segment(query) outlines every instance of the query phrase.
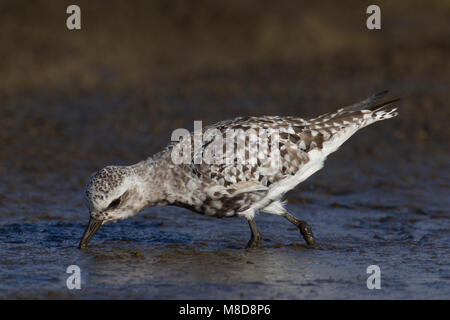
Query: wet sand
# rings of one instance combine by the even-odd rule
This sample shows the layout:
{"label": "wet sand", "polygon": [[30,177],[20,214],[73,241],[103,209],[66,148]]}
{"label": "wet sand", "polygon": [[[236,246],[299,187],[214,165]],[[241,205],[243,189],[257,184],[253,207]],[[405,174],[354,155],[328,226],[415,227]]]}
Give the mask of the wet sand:
{"label": "wet sand", "polygon": [[[359,9],[347,2],[337,13],[330,3],[292,9],[286,3],[281,9],[252,11],[252,5],[208,8],[217,15],[210,21],[197,6],[193,19],[187,17],[181,3],[173,8],[157,6],[150,10],[131,10],[116,37],[123,40],[123,51],[117,48],[110,28],[115,16],[91,13],[106,26],[90,25],[84,35],[71,35],[71,50],[56,46],[67,41],[63,31],[55,32],[53,39],[43,37],[54,27],[53,8],[44,3],[40,8],[50,19],[26,36],[27,27],[17,24],[15,33],[10,32],[15,18],[30,15],[12,6],[7,11],[9,20],[1,19],[5,59],[1,61],[0,130],[0,298],[13,299],[114,298],[121,299],[450,299],[450,219],[449,202],[450,161],[448,91],[450,80],[448,34],[449,8],[441,1],[424,9],[419,2],[411,2],[411,11],[405,18],[401,4],[385,6],[385,28],[382,34],[373,36],[353,25]],[[362,129],[327,160],[323,169],[287,195],[288,209],[311,224],[318,243],[308,248],[297,230],[283,218],[260,213],[256,220],[263,236],[262,247],[250,250],[243,249],[250,236],[247,223],[240,218],[210,219],[177,207],[151,208],[129,220],[103,226],[85,251],[76,249],[89,217],[84,202],[84,187],[91,173],[109,164],[133,164],[164,148],[174,128],[192,128],[194,119],[208,124],[237,116],[272,114],[311,117],[357,101],[384,89],[391,89],[393,98],[400,97],[400,117]],[[68,290],[66,268],[74,263],[81,268],[82,290]],[[381,290],[368,290],[366,268],[375,264],[381,268]],[[155,36],[157,28],[146,25],[140,11],[148,12],[161,25],[167,17],[178,23],[167,24],[163,35]],[[301,37],[319,31],[322,41]],[[36,27],[37,22],[31,18],[28,27]],[[178,52],[191,43],[184,56]],[[152,35],[154,43],[142,42]],[[90,45],[103,44],[103,51]],[[144,53],[137,54],[140,42]],[[226,43],[211,39],[216,35]],[[46,47],[37,45],[45,38]],[[229,20],[236,13],[240,19]],[[225,38],[228,31],[234,38]]]}
{"label": "wet sand", "polygon": [[[343,299],[385,299],[448,298],[450,293],[449,247],[450,215],[448,209],[449,171],[447,158],[437,153],[429,157],[417,153],[404,153],[395,138],[379,141],[378,137],[389,135],[401,119],[377,124],[358,133],[326,162],[325,168],[288,195],[289,209],[312,226],[318,243],[314,248],[307,247],[297,229],[280,217],[261,214],[256,218],[264,238],[261,247],[253,250],[242,249],[250,236],[246,221],[238,218],[218,219],[205,217],[177,207],[150,208],[136,217],[102,227],[86,251],[75,248],[89,219],[83,196],[84,185],[93,168],[126,160],[131,163],[149,154],[142,145],[159,144],[159,138],[137,132],[130,125],[129,132],[134,138],[120,136],[121,131],[106,131],[102,134],[90,132],[80,140],[69,125],[60,124],[66,139],[42,142],[37,154],[64,150],[49,157],[47,163],[39,159],[28,162],[18,154],[14,158],[19,164],[11,162],[3,167],[0,203],[2,218],[0,229],[1,254],[0,265],[0,290],[2,297],[38,299],[48,298],[193,299],[313,299],[320,298]],[[73,263],[81,267],[82,273],[82,291],[69,291],[66,287],[66,268]],[[366,268],[373,264],[380,266],[382,273],[382,290],[368,290],[366,286]],[[74,109],[68,107],[63,113],[71,120],[75,115],[66,115]],[[35,148],[30,141],[18,146]],[[57,115],[49,121],[60,121],[65,117]],[[87,130],[105,130],[98,124]],[[76,113],[85,114],[80,102]],[[94,151],[103,148],[111,151],[98,154]],[[22,138],[40,141],[42,136]],[[115,105],[97,102],[97,107]]]}
{"label": "wet sand", "polygon": [[[425,196],[423,190],[377,182],[385,187],[365,185],[357,190],[339,190],[336,195],[318,182],[325,180],[323,176],[316,179],[316,184],[306,184],[306,191],[294,192],[289,197],[291,203],[288,208],[309,222],[315,232],[318,243],[313,249],[305,246],[299,232],[282,218],[261,214],[257,220],[263,235],[262,247],[252,250],[242,249],[249,236],[248,225],[241,219],[221,219],[207,218],[175,207],[153,208],[130,220],[103,226],[87,250],[77,250],[76,246],[85,226],[87,218],[82,208],[75,209],[77,201],[71,200],[67,203],[56,203],[52,196],[41,191],[36,193],[47,199],[53,199],[51,208],[45,207],[52,213],[32,214],[40,211],[36,205],[12,216],[0,228],[0,240],[3,245],[0,268],[2,280],[0,290],[5,298],[39,298],[202,299],[315,299],[319,298],[346,299],[360,298],[365,299],[441,299],[449,296],[449,219],[448,211],[443,210],[441,201],[446,198],[446,190],[438,185],[428,185],[434,192]],[[69,291],[66,286],[65,268],[73,263],[81,267],[82,291]],[[380,266],[382,274],[381,290],[368,290],[366,286],[366,268],[373,264]],[[77,193],[72,192],[73,198],[78,198]]]}

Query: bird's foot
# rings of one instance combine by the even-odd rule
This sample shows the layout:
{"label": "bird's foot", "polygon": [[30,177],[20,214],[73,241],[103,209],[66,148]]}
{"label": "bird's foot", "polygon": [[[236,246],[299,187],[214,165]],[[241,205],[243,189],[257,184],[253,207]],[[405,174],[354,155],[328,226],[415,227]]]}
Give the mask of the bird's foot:
{"label": "bird's foot", "polygon": [[257,248],[260,243],[262,239],[261,235],[259,234],[258,234],[255,236],[252,235],[251,239],[249,240],[246,246],[246,249],[253,248]]}
{"label": "bird's foot", "polygon": [[312,228],[306,223],[307,222],[301,221],[298,226],[301,234],[308,245],[313,245],[315,244],[315,240],[312,232]]}

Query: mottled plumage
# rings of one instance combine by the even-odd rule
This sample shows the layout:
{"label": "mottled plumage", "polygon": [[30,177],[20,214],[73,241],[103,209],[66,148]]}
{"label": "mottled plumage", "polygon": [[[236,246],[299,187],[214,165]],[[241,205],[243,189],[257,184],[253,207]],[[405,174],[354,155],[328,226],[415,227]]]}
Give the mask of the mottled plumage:
{"label": "mottled plumage", "polygon": [[[321,169],[327,156],[336,150],[355,132],[371,123],[396,116],[396,109],[388,106],[393,100],[378,105],[374,104],[387,93],[385,91],[360,102],[308,120],[296,117],[265,116],[261,117],[242,117],[217,123],[203,129],[204,139],[196,144],[194,133],[180,142],[173,142],[164,150],[150,158],[135,165],[124,167],[112,166],[104,168],[92,176],[87,187],[87,195],[91,217],[91,228],[96,227],[94,233],[103,222],[127,218],[152,205],[174,205],[187,208],[206,215],[219,217],[232,216],[243,216],[248,220],[252,233],[252,238],[247,246],[254,246],[259,242],[260,236],[254,221],[255,212],[261,211],[284,216],[298,227],[307,242],[312,244],[314,240],[310,227],[304,222],[289,214],[284,207],[282,201],[284,194]],[[172,156],[183,150],[190,150],[190,161],[180,164]],[[85,246],[92,236],[89,226],[79,246]],[[254,140],[244,134],[249,132],[267,140]],[[278,157],[270,157],[273,150],[278,151]],[[219,161],[228,155],[229,161]],[[261,141],[267,141],[267,144],[257,143]],[[277,143],[276,148],[272,147],[272,143]]]}

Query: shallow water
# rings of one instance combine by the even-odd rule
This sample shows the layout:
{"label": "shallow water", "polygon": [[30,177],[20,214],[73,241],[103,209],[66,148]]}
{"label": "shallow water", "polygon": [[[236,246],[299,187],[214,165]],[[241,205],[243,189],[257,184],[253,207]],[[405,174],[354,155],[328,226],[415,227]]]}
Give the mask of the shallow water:
{"label": "shallow water", "polygon": [[[131,219],[103,226],[84,251],[76,248],[88,219],[87,212],[82,203],[82,190],[70,190],[61,178],[56,176],[30,183],[23,188],[15,188],[12,183],[18,176],[11,174],[4,184],[0,203],[3,216],[0,227],[0,295],[4,298],[51,298],[190,299],[316,299],[320,298],[343,299],[417,299],[448,299],[450,295],[449,243],[450,215],[448,208],[448,177],[443,176],[415,185],[422,175],[403,183],[399,177],[411,169],[403,167],[397,170],[375,167],[364,170],[344,166],[336,159],[330,159],[327,167],[299,189],[288,194],[288,209],[312,225],[318,244],[313,247],[306,246],[297,229],[281,217],[261,214],[256,219],[263,236],[261,247],[249,250],[242,249],[250,235],[247,223],[239,218],[218,219],[205,217],[177,207],[163,207],[151,208]],[[74,264],[81,268],[81,290],[69,290],[66,285],[66,267]],[[366,285],[368,265],[378,265],[381,270],[381,290],[369,290]],[[388,178],[380,178],[380,171],[392,170]]]}
{"label": "shallow water", "polygon": [[[261,214],[256,219],[264,240],[259,248],[248,250],[243,249],[251,235],[247,223],[239,218],[218,219],[205,217],[177,207],[151,208],[131,219],[103,226],[85,251],[76,248],[88,220],[88,213],[84,203],[84,187],[91,173],[105,165],[135,163],[161,149],[166,143],[172,129],[189,126],[194,118],[210,122],[247,114],[308,114],[308,109],[300,111],[283,108],[285,104],[264,93],[251,93],[262,101],[268,100],[274,108],[254,109],[256,103],[237,110],[249,97],[201,100],[211,89],[200,86],[187,100],[193,102],[188,105],[171,93],[157,93],[146,98],[132,93],[60,97],[56,95],[15,98],[4,100],[5,130],[0,133],[1,155],[0,170],[0,297],[38,299],[88,298],[147,299],[321,299],[450,299],[450,269],[449,152],[445,143],[439,144],[439,137],[445,137],[446,127],[436,121],[423,124],[421,115],[404,109],[399,118],[376,124],[359,132],[326,161],[324,168],[287,195],[289,211],[311,224],[317,243],[314,247],[307,247],[297,229],[281,217]],[[68,290],[66,268],[77,264],[81,269],[81,290]],[[370,264],[381,268],[381,290],[369,290],[366,284]],[[434,95],[445,101],[445,92],[437,85]],[[326,110],[327,103],[314,103],[323,107],[318,113]]]}

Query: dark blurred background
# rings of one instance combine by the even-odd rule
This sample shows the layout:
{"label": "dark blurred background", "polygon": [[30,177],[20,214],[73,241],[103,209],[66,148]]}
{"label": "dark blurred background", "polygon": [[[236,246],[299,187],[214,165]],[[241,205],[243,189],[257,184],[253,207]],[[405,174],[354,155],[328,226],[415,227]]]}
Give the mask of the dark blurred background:
{"label": "dark blurred background", "polygon": [[[241,115],[277,114],[310,117],[361,100],[378,91],[390,89],[393,98],[399,97],[400,117],[359,133],[343,149],[342,162],[355,155],[360,160],[391,162],[393,166],[411,163],[417,167],[432,166],[447,170],[449,150],[449,119],[448,94],[450,75],[450,1],[380,1],[382,30],[371,31],[366,28],[366,9],[371,2],[357,1],[241,1],[76,1],[81,8],[81,31],[69,31],[66,27],[66,9],[73,1],[4,1],[0,3],[0,169],[6,179],[8,173],[14,173],[13,181],[19,184],[42,179],[42,175],[53,174],[64,178],[66,184],[78,189],[84,185],[91,172],[111,163],[127,164],[136,162],[163,148],[174,129],[181,127],[192,128],[193,120],[203,120],[206,124]],[[350,165],[356,166],[358,161],[353,159]]]}

